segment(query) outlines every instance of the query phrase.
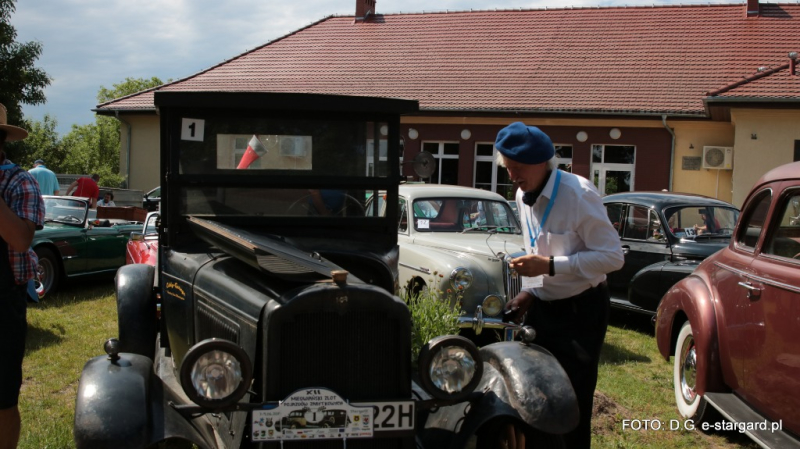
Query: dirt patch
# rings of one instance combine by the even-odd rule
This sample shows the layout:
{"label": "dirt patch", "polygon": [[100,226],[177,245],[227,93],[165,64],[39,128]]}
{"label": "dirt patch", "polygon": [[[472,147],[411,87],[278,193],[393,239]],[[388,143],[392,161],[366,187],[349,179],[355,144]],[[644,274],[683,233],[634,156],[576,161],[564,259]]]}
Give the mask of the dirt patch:
{"label": "dirt patch", "polygon": [[631,412],[627,409],[617,403],[600,391],[595,391],[594,396],[592,426],[592,430],[593,434],[604,435],[616,433],[622,426],[621,422],[627,419],[631,419]]}

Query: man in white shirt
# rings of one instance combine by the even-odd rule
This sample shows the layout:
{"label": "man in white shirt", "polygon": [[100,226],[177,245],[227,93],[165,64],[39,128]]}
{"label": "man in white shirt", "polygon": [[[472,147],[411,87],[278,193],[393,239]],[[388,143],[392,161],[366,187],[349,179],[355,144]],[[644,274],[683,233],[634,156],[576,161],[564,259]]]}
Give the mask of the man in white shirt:
{"label": "man in white shirt", "polygon": [[112,192],[108,191],[107,190],[104,194],[103,199],[97,202],[97,206],[100,207],[114,207],[115,205],[114,201],[113,200],[114,197]]}
{"label": "man in white shirt", "polygon": [[565,436],[566,446],[572,449],[589,448],[591,444],[591,419],[594,390],[596,385],[599,357],[606,331],[610,304],[605,274],[620,269],[624,262],[618,234],[611,224],[595,186],[585,178],[558,170],[554,157],[554,147],[549,137],[538,128],[517,122],[501,129],[494,144],[498,151],[498,161],[505,165],[511,180],[518,185],[516,200],[522,225],[527,255],[511,260],[511,267],[522,276],[522,292],[506,304],[506,312],[517,323],[527,311],[526,323],[537,331],[536,343],[549,350],[557,358],[568,375],[578,398],[580,417],[578,427]]}

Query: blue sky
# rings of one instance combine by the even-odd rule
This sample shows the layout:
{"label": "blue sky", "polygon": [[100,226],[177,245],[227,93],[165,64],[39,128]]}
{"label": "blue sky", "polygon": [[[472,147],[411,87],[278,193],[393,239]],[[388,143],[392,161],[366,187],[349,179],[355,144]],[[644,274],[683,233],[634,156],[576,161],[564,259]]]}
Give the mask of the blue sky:
{"label": "blue sky", "polygon": [[[97,92],[101,86],[109,88],[127,78],[159,78],[164,81],[186,77],[331,15],[354,15],[356,0],[302,0],[298,1],[244,0],[18,0],[10,22],[18,32],[17,42],[39,41],[43,46],[43,53],[36,65],[48,73],[53,82],[45,91],[48,103],[37,106],[23,106],[27,119],[42,120],[47,113],[58,121],[57,131],[63,136],[75,125],[93,123]],[[627,0],[600,1],[584,0],[440,0],[433,9],[429,0],[377,0],[377,13],[385,13],[482,9],[551,8],[591,6],[732,3],[744,4],[744,1],[679,1]]]}

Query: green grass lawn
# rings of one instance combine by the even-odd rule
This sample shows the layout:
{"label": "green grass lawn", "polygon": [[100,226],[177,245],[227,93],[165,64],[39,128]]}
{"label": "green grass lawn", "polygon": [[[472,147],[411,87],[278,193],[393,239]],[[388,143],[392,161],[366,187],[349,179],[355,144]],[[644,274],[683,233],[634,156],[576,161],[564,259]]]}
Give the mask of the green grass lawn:
{"label": "green grass lawn", "polygon": [[[41,304],[31,304],[28,311],[29,330],[24,368],[24,382],[20,402],[22,418],[22,433],[19,447],[24,449],[73,448],[72,431],[75,396],[82,367],[90,358],[103,354],[102,345],[106,339],[116,335],[116,305],[113,294],[113,282],[106,279],[65,286],[59,294],[47,296]],[[602,393],[601,412],[595,417],[593,447],[606,448],[674,447],[679,448],[721,448],[758,447],[740,434],[705,434],[699,431],[669,430],[670,420],[678,420],[672,391],[672,365],[663,360],[657,350],[652,326],[641,316],[614,314],[602,356],[598,389]],[[664,423],[665,430],[623,430],[623,420],[647,420],[656,419]]]}

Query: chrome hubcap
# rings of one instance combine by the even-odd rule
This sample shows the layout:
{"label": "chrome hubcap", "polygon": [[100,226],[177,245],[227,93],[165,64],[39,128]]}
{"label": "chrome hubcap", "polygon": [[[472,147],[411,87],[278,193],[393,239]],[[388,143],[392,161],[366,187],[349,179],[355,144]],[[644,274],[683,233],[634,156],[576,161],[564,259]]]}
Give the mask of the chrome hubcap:
{"label": "chrome hubcap", "polygon": [[52,285],[53,268],[48,260],[40,260],[37,266],[37,270],[40,282],[41,282],[45,292],[49,291]]}
{"label": "chrome hubcap", "polygon": [[682,362],[681,373],[681,390],[684,401],[688,404],[692,404],[696,399],[697,395],[695,390],[697,369],[696,366],[696,350],[693,338],[691,336],[686,339],[683,346],[681,358]]}

